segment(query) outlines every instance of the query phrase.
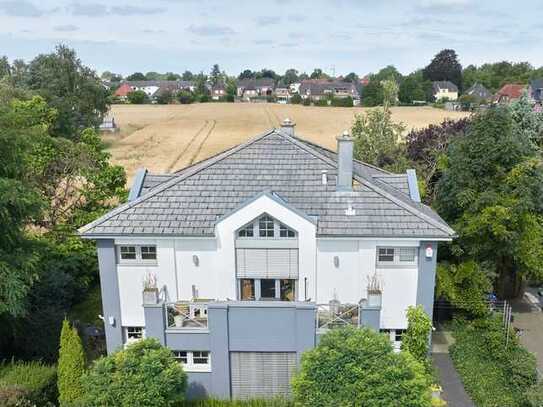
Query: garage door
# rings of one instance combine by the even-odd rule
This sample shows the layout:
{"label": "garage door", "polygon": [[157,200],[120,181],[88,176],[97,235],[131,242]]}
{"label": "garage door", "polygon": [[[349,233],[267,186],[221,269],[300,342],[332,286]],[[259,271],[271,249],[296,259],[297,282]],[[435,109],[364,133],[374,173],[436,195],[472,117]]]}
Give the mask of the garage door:
{"label": "garage door", "polygon": [[232,398],[236,399],[259,398],[264,398],[276,396],[290,396],[290,383],[296,368],[296,352],[230,352]]}

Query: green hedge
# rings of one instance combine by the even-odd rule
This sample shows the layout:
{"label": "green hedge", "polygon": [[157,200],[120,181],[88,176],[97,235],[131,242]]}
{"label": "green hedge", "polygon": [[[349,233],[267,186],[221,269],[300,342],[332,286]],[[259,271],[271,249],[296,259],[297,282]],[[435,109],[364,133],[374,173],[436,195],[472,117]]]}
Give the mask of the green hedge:
{"label": "green hedge", "polygon": [[454,328],[454,336],[457,342],[450,348],[450,355],[467,391],[477,406],[482,407],[518,407],[530,405],[527,400],[526,393],[531,390],[537,379],[535,359],[533,355],[520,346],[513,332],[511,332],[507,348],[505,348],[505,336],[500,317],[470,322],[456,322]]}
{"label": "green hedge", "polygon": [[35,406],[40,407],[53,406],[57,398],[56,375],[56,368],[39,362],[13,362],[0,365],[0,406],[7,407],[18,407]]}
{"label": "green hedge", "polygon": [[217,400],[211,399],[195,401],[185,401],[177,407],[294,407],[294,403],[290,401],[280,398],[276,398],[278,399],[262,400],[257,399],[253,400],[244,400],[246,401],[238,400],[231,401],[225,400]]}

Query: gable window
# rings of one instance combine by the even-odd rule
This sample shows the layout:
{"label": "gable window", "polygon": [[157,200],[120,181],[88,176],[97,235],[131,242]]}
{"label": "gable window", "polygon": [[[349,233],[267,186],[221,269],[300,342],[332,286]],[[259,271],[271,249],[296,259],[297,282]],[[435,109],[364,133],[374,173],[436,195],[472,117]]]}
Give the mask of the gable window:
{"label": "gable window", "polygon": [[253,237],[254,235],[254,230],[253,223],[250,223],[243,228],[238,231],[238,237]]}
{"label": "gable window", "polygon": [[173,352],[175,360],[183,365],[184,370],[189,371],[211,372],[211,368],[210,351],[190,351],[174,350]]}
{"label": "gable window", "polygon": [[408,266],[411,267],[417,265],[417,257],[418,247],[377,247],[377,265],[383,267],[391,266],[396,267]]}
{"label": "gable window", "polygon": [[264,215],[266,216],[262,216],[259,220],[259,236],[262,237],[274,237],[274,220],[270,216]]}
{"label": "gable window", "polygon": [[137,264],[141,263],[146,264],[156,264],[157,258],[157,247],[154,245],[120,245],[117,250],[118,256],[118,262],[122,264]]}
{"label": "gable window", "polygon": [[280,237],[285,238],[294,238],[296,235],[294,231],[286,226],[282,224],[280,224]]}

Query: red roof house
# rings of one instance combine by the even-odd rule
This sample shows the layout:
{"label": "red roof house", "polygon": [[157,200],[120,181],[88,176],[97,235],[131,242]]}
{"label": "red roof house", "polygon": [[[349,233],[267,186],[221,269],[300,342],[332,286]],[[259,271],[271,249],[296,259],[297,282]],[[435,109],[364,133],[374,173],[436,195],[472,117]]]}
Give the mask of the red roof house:
{"label": "red roof house", "polygon": [[114,95],[118,97],[124,98],[127,97],[128,93],[132,92],[133,91],[132,87],[128,84],[127,83],[123,83],[115,92]]}
{"label": "red roof house", "polygon": [[495,101],[499,103],[508,103],[512,101],[520,98],[526,88],[526,85],[514,84],[506,84],[496,93],[495,97]]}

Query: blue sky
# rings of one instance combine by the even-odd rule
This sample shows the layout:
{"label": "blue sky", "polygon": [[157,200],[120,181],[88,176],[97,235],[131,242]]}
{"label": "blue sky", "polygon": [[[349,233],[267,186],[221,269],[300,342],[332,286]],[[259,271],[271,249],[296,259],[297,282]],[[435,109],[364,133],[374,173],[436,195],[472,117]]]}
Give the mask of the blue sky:
{"label": "blue sky", "polygon": [[425,65],[442,48],[452,48],[456,50],[463,65],[504,60],[531,62],[535,66],[543,65],[543,2],[536,0],[505,1],[501,0],[316,0],[312,1],[298,0],[237,1],[197,0],[102,1],[98,0],[0,0],[0,55],[28,60],[40,53],[49,52],[55,44],[62,42],[76,49],[82,60],[99,72],[106,70],[126,74],[136,71],[209,71],[212,64],[217,63],[230,74],[238,74],[243,68],[258,69],[265,67],[281,72],[290,67],[309,72],[316,66],[327,72],[366,74],[392,63],[405,74]]}

